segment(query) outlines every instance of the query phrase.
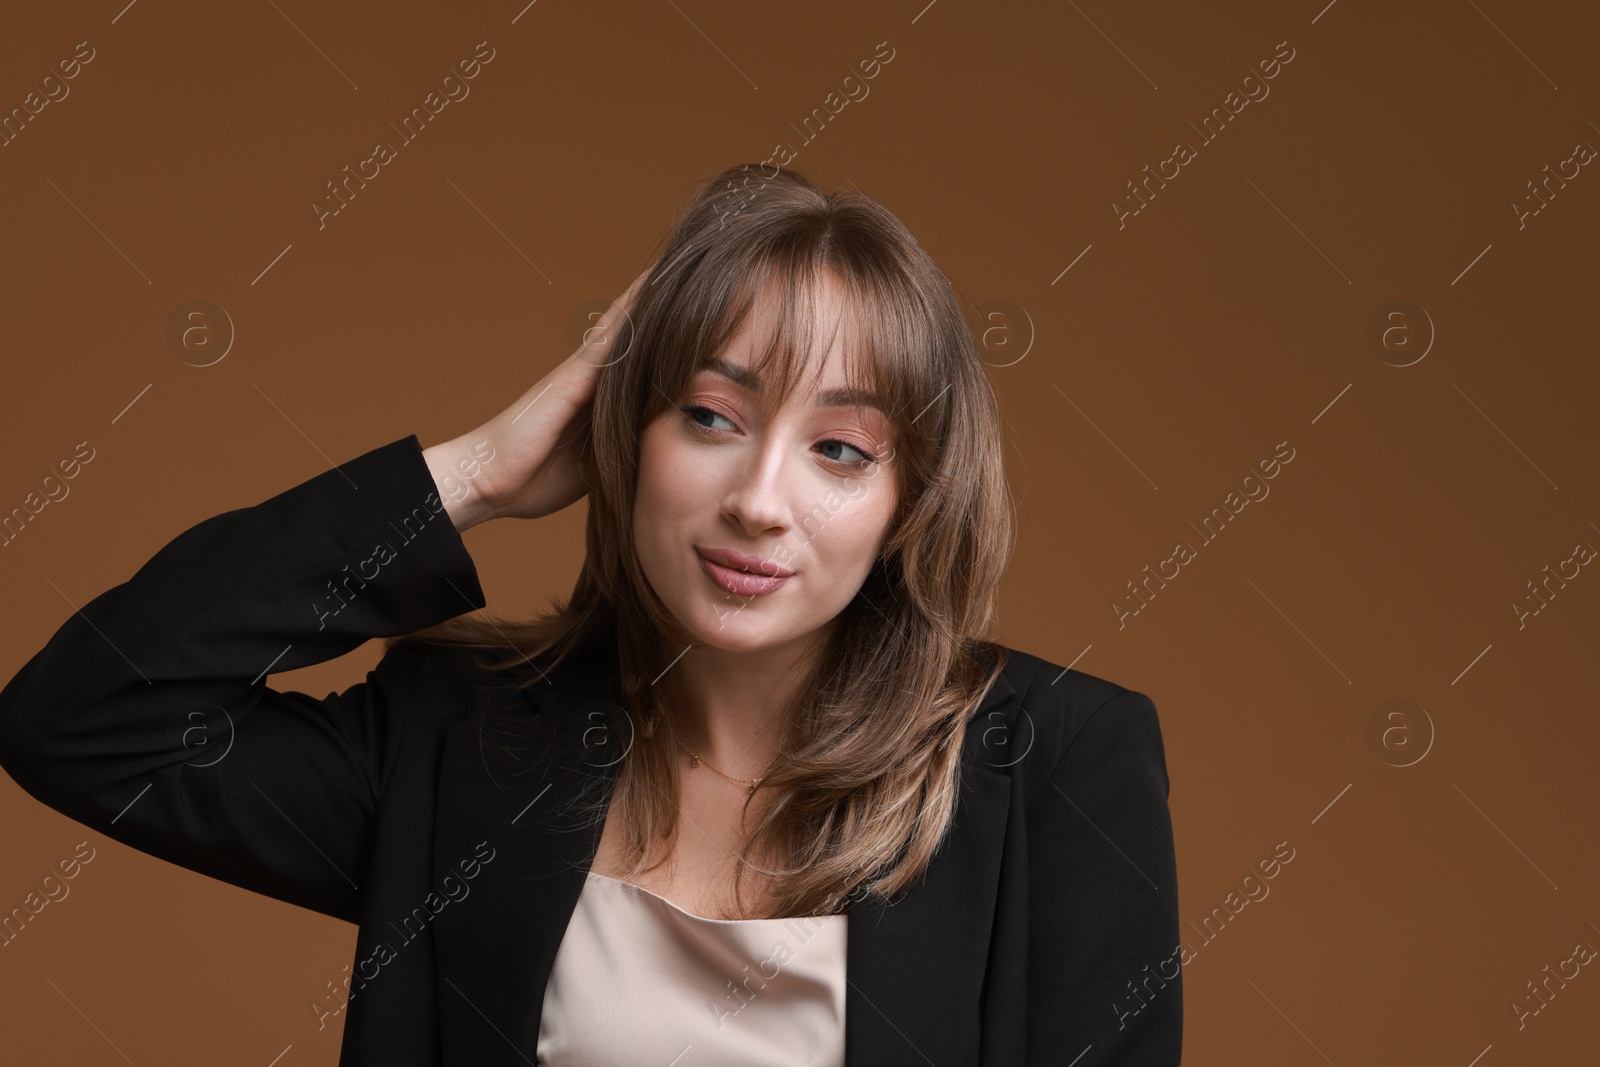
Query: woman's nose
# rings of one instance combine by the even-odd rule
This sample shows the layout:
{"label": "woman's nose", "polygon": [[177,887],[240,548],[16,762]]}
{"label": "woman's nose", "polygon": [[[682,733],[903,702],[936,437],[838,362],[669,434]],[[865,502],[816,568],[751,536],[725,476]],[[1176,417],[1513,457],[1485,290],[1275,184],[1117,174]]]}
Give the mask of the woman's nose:
{"label": "woman's nose", "polygon": [[730,476],[731,482],[725,501],[725,512],[753,535],[776,529],[787,529],[794,504],[787,498],[792,482],[784,449],[775,442],[765,442],[754,448],[742,462],[735,464]]}

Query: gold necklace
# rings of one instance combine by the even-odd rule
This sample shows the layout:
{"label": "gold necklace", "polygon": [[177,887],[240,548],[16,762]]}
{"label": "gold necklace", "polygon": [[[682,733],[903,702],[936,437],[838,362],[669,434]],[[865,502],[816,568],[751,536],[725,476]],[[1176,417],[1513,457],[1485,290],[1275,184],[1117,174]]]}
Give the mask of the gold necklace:
{"label": "gold necklace", "polygon": [[697,767],[703,764],[719,775],[738,784],[747,786],[750,796],[754,794],[764,776],[757,777],[752,779],[740,779],[726,774],[710,764],[699,755],[688,749],[681,740],[675,737],[676,742],[691,758],[691,767]]}

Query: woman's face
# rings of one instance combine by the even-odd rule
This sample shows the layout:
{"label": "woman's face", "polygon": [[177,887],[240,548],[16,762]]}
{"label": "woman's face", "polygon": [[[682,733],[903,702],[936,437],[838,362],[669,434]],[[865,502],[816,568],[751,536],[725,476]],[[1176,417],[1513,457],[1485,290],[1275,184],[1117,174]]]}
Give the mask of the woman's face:
{"label": "woman's face", "polygon": [[[759,382],[750,379],[751,339],[767,337],[768,310],[759,299],[741,331],[731,339],[716,366],[698,372],[679,399],[644,427],[633,526],[637,555],[650,585],[673,615],[702,643],[728,651],[775,650],[791,644],[806,648],[855,596],[879,554],[897,501],[889,419],[882,411],[844,394],[845,329],[840,329],[815,376],[816,353],[782,407],[774,411]],[[826,338],[839,312],[839,283],[832,278],[818,298],[819,336]],[[735,556],[754,557],[743,570]]]}

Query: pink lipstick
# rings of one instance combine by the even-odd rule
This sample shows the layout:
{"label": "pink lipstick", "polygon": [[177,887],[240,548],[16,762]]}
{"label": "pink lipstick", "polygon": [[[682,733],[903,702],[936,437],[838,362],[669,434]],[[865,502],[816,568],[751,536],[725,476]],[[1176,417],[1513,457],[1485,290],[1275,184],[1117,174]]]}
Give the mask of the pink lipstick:
{"label": "pink lipstick", "polygon": [[697,548],[696,551],[703,569],[709,578],[724,590],[737,596],[750,597],[771,593],[783,585],[793,572],[769,560],[724,549]]}

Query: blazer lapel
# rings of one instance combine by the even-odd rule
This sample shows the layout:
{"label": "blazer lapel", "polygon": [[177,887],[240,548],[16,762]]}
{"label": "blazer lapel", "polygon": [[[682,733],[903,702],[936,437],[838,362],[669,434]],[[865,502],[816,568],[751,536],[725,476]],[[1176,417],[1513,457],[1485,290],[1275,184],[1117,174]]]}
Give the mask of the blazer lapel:
{"label": "blazer lapel", "polygon": [[[475,690],[471,717],[450,730],[441,770],[433,848],[434,869],[442,876],[456,866],[458,853],[486,842],[495,852],[472,883],[470,896],[445,908],[435,920],[440,1026],[447,1067],[523,1067],[535,1063],[543,996],[568,921],[577,904],[602,827],[559,809],[581,791],[594,790],[607,797],[620,751],[609,734],[616,721],[606,715],[605,688],[566,664],[523,693],[509,686]],[[486,723],[487,735],[480,749],[479,723]],[[530,698],[543,710],[529,715]]]}
{"label": "blazer lapel", "polygon": [[[474,689],[472,716],[451,728],[442,760],[433,846],[434,869],[441,879],[450,873],[471,891],[445,906],[434,919],[441,1037],[448,1065],[524,1067],[535,1062],[543,997],[564,932],[584,886],[602,825],[560,808],[583,792],[602,812],[627,744],[627,723],[602,676],[573,660],[523,692],[509,686]],[[908,1061],[947,1065],[975,1063],[980,998],[987,959],[1010,796],[1010,777],[980,754],[987,733],[982,718],[1012,697],[1015,689],[1002,673],[971,717],[963,752],[963,785],[952,828],[923,881],[889,905],[850,905],[847,929],[846,1067]],[[493,853],[470,882],[460,878],[460,860]],[[488,724],[481,749],[479,723]],[[529,700],[543,710],[530,716]]]}
{"label": "blazer lapel", "polygon": [[892,903],[850,907],[847,930],[846,1067],[873,1067],[886,1063],[924,1063],[939,1066],[977,1064],[980,999],[986,970],[1010,799],[1010,775],[994,768],[1004,763],[1003,755],[991,760],[982,753],[1007,749],[989,734],[988,716],[1014,695],[1014,688],[1002,673],[969,719],[963,754],[962,788],[951,830],[929,866],[925,879]]}

